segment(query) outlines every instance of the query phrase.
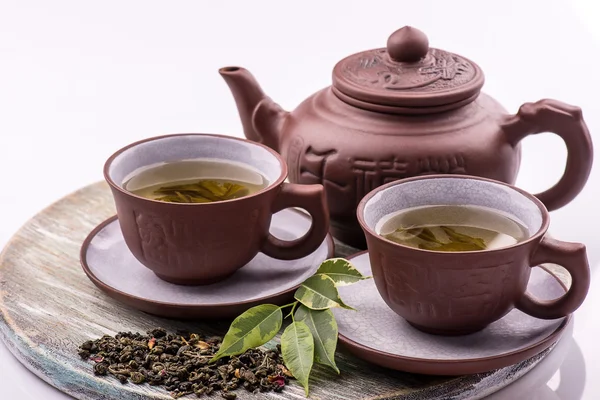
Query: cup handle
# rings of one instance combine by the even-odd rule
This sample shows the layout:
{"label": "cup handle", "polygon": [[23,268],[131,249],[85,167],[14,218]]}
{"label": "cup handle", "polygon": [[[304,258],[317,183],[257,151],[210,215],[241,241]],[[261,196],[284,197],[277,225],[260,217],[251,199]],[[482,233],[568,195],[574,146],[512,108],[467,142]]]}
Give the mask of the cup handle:
{"label": "cup handle", "polygon": [[582,116],[581,108],[550,99],[544,99],[533,103],[526,103],[521,106],[517,114],[507,116],[501,125],[508,141],[512,146],[516,146],[525,136],[546,132],[551,132],[556,134],[564,140],[568,152],[565,170],[560,180],[551,188],[535,196],[543,202],[549,211],[555,210],[567,204],[577,196],[586,184],[592,167],[593,159],[593,147],[591,137]]}
{"label": "cup handle", "polygon": [[319,184],[309,185],[304,185],[288,183],[283,183],[282,187],[275,200],[272,211],[274,213],[290,207],[299,207],[304,209],[311,215],[312,219],[311,227],[307,233],[298,239],[288,241],[277,238],[270,233],[262,248],[262,252],[267,255],[274,258],[284,260],[297,259],[306,256],[316,250],[321,244],[328,233],[329,225],[329,215],[323,186]]}
{"label": "cup handle", "polygon": [[570,273],[572,280],[571,286],[567,292],[559,298],[551,300],[539,300],[527,293],[516,303],[516,308],[534,317],[542,319],[555,319],[563,317],[573,312],[581,306],[587,294],[590,284],[590,272],[585,245],[578,243],[563,242],[549,237],[544,237],[530,260],[530,266],[534,267],[546,263],[551,263],[561,265]]}

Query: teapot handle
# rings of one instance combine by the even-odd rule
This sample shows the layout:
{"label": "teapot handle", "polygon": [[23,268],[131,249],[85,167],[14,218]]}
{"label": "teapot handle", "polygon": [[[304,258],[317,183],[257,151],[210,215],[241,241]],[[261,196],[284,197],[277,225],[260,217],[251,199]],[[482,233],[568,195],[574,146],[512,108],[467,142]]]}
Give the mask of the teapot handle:
{"label": "teapot handle", "polygon": [[557,183],[547,190],[535,196],[543,202],[549,211],[558,209],[572,201],[581,191],[587,182],[593,163],[593,147],[591,137],[582,116],[581,108],[551,99],[545,99],[532,103],[524,103],[516,114],[507,116],[501,126],[509,143],[515,147],[527,135],[549,132],[555,133],[562,138],[568,150],[566,166],[563,175]]}

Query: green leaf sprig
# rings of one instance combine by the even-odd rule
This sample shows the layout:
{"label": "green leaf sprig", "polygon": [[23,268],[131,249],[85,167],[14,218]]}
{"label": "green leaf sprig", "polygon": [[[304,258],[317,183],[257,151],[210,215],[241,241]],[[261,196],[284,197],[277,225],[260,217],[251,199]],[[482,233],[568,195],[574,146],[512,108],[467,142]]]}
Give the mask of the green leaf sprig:
{"label": "green leaf sprig", "polygon": [[282,306],[267,304],[256,306],[244,312],[233,321],[218,351],[210,361],[212,363],[223,357],[239,355],[250,349],[261,346],[275,337],[280,330],[284,319],[282,309],[290,308],[290,312],[285,318],[290,317],[292,321],[286,328],[281,336],[281,350],[285,366],[304,388],[307,397],[309,393],[309,376],[315,363],[327,366],[339,374],[340,372],[335,362],[335,354],[338,336],[337,323],[331,309],[335,307],[354,310],[343,302],[338,293],[338,287],[350,285],[369,278],[360,273],[350,262],[342,258],[333,258],[323,262],[315,274],[304,281],[294,294],[295,302]]}

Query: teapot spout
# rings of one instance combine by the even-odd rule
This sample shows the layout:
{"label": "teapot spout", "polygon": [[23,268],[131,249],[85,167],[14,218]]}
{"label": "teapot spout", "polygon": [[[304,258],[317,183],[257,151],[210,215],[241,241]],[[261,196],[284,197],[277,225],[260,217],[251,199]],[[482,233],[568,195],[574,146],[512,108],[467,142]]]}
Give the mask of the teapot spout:
{"label": "teapot spout", "polygon": [[261,143],[279,152],[279,140],[282,126],[289,113],[282,109],[281,107],[265,94],[251,73],[246,69],[239,67],[232,66],[219,69],[219,72],[229,87],[234,97],[241,120],[245,136],[249,139],[256,142]]}

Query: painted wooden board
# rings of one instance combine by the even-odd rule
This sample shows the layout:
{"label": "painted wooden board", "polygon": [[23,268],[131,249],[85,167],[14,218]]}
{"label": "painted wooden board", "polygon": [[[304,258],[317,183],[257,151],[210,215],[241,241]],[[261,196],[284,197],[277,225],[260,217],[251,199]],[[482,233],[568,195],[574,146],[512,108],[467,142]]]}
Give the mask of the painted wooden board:
{"label": "painted wooden board", "polygon": [[[7,245],[0,257],[0,336],[10,350],[25,366],[42,379],[64,392],[78,399],[170,399],[168,393],[162,389],[148,386],[122,385],[114,378],[101,378],[93,376],[91,364],[80,359],[76,352],[80,343],[107,334],[113,335],[120,331],[144,331],[156,327],[163,327],[169,330],[183,329],[214,334],[223,334],[229,326],[227,322],[218,323],[186,322],[157,318],[127,307],[106,296],[87,279],[79,264],[79,251],[82,241],[95,226],[115,213],[111,195],[105,183],[97,183],[84,188],[66,197],[44,210],[23,226]],[[360,360],[339,349],[336,359],[342,375],[337,375],[317,365],[311,383],[311,398],[324,400],[343,399],[442,399],[446,400],[479,399],[496,391],[522,376],[539,362],[549,350],[517,365],[488,373],[454,378],[412,375],[376,367]],[[239,399],[298,399],[304,397],[302,389],[293,382],[283,392],[253,395],[241,390],[237,391]],[[338,255],[348,255],[353,249],[340,245]]]}

